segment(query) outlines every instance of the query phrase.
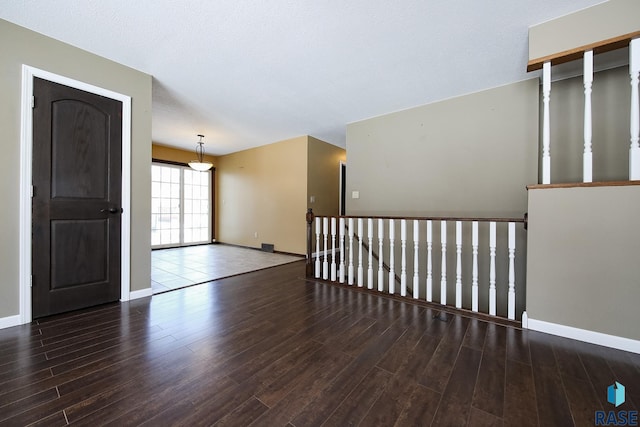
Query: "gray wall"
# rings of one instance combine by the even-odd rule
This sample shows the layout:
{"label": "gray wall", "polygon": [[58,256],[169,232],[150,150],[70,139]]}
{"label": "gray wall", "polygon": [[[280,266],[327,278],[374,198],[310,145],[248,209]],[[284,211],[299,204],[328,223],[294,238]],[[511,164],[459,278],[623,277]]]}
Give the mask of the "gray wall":
{"label": "gray wall", "polygon": [[[537,182],[538,112],[538,79],[532,79],[347,125],[347,211],[349,215],[376,214],[485,216],[522,216],[527,208],[526,185]],[[360,199],[351,199],[352,190],[359,190]]]}
{"label": "gray wall", "polygon": [[5,206],[0,223],[0,318],[17,315],[19,311],[19,264],[18,260],[19,234],[20,131],[22,64],[31,66],[127,95],[132,96],[132,183],[131,188],[132,204],[131,245],[131,290],[137,290],[150,287],[150,186],[151,134],[151,76],[113,62],[15,25],[4,20],[0,20],[0,125],[0,198]]}
{"label": "gray wall", "polygon": [[640,311],[637,306],[640,299],[640,264],[637,257],[640,252],[640,229],[637,222],[640,217],[640,185],[631,186],[583,188],[543,188],[529,191],[529,223],[527,285],[527,311],[530,318],[633,339],[640,340]]}

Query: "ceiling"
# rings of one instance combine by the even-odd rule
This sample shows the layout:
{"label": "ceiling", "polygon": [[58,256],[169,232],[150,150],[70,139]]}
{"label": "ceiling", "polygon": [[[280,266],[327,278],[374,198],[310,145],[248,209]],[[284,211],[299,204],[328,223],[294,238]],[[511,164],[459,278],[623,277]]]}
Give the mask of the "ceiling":
{"label": "ceiling", "polygon": [[220,155],[307,134],[344,148],[348,123],[536,76],[525,72],[528,59],[528,27],[599,3],[603,0],[395,0],[315,0],[189,0],[0,0],[1,18],[152,75],[153,79],[152,137],[155,143],[193,150],[199,133],[205,134],[206,153]]}

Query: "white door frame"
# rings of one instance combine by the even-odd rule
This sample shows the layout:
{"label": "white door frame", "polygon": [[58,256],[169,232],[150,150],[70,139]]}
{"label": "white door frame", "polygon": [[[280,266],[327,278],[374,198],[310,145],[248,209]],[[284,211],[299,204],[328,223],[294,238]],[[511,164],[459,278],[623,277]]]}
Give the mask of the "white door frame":
{"label": "white door frame", "polygon": [[19,282],[20,290],[19,294],[20,324],[30,323],[32,319],[32,300],[31,283],[32,261],[32,171],[33,139],[33,116],[32,105],[34,76],[53,82],[61,84],[106,97],[122,102],[122,206],[123,210],[121,229],[121,301],[128,301],[130,297],[130,254],[131,198],[130,190],[131,174],[131,97],[23,64],[22,69],[21,135],[20,140],[20,211],[19,234]]}

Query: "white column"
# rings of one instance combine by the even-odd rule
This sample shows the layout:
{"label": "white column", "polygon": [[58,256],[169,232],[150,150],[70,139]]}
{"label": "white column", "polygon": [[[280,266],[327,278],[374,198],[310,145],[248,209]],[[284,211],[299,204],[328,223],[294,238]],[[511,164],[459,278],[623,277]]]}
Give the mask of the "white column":
{"label": "white column", "polygon": [[489,238],[490,242],[489,244],[490,254],[490,266],[489,289],[489,315],[496,315],[496,272],[495,268],[496,250],[496,222],[490,222],[490,234]]}
{"label": "white column", "polygon": [[367,287],[369,289],[373,289],[373,219],[368,217],[367,223],[368,245],[368,254]]}
{"label": "white column", "polygon": [[478,312],[478,249],[479,243],[478,222],[473,220],[472,225],[472,259],[473,257],[472,266],[472,311]]}
{"label": "white column", "polygon": [[456,221],[456,308],[462,308],[462,260],[461,262],[462,254],[462,221]]}
{"label": "white column", "polygon": [[331,216],[331,258],[332,256],[330,273],[331,281],[336,281],[337,272],[336,271],[336,255],[335,251],[336,237],[336,218]]}
{"label": "white column", "polygon": [[329,234],[328,225],[328,217],[323,217],[323,234],[324,248],[323,271],[322,276],[323,280],[327,280],[329,277],[328,249],[328,232]]}
{"label": "white column", "polygon": [[384,220],[379,218],[378,221],[378,229],[379,249],[378,256],[379,254],[378,271],[378,291],[383,292],[384,288],[384,278],[383,259],[384,261],[383,252],[384,228]]}
{"label": "white column", "polygon": [[550,169],[551,165],[550,150],[550,120],[549,116],[550,102],[551,78],[551,63],[546,61],[543,65],[543,154],[542,159],[543,165],[542,169],[543,171],[542,184],[550,184]]}
{"label": "white column", "polygon": [[446,221],[441,221],[441,285],[441,292],[440,303],[445,306],[447,302],[447,288],[446,265],[446,258],[447,236],[447,225]]}
{"label": "white column", "polygon": [[584,111],[584,142],[583,165],[583,182],[592,182],[592,109],[591,100],[593,77],[593,50],[584,52],[584,65],[583,78],[585,102]]}
{"label": "white column", "polygon": [[630,62],[631,92],[630,125],[631,142],[630,145],[630,170],[629,172],[630,180],[640,180],[640,115],[639,84],[640,62],[640,39],[635,39],[630,42],[629,53],[630,51]]}
{"label": "white column", "polygon": [[406,296],[407,275],[406,272],[406,244],[407,240],[406,225],[406,220],[402,218],[401,223],[401,292],[401,296]]}
{"label": "white column", "polygon": [[389,219],[389,228],[390,250],[389,277],[389,293],[394,295],[395,291],[395,280],[394,259],[395,255],[394,254],[394,246],[395,228],[393,219]]}
{"label": "white column", "polygon": [[353,245],[354,227],[354,223],[353,218],[348,218],[348,227],[349,249],[349,255],[348,278],[348,284],[353,286],[354,282],[354,275],[353,252]]}
{"label": "white column", "polygon": [[432,227],[432,221],[427,219],[427,267],[426,290],[426,301],[432,302],[433,298],[432,293],[433,286],[432,265],[432,244],[433,240]]}
{"label": "white column", "polygon": [[516,300],[515,287],[515,250],[516,246],[515,229],[515,223],[511,222],[508,225],[508,241],[509,271],[508,294],[508,318],[515,321],[515,304]]}
{"label": "white column", "polygon": [[320,238],[321,228],[321,218],[316,216],[315,221],[316,243],[316,249],[315,272],[315,278],[321,278],[321,264],[320,260],[321,254]]}
{"label": "white column", "polygon": [[359,241],[358,250],[358,257],[357,280],[357,286],[362,288],[363,284],[363,238],[364,240],[363,231],[363,218],[358,218],[358,243]]}
{"label": "white column", "polygon": [[413,298],[418,300],[419,296],[419,286],[420,288],[419,279],[419,221],[414,219],[413,224],[413,230],[414,252],[414,265],[413,288]]}
{"label": "white column", "polygon": [[345,222],[345,218],[339,218],[339,241],[340,253],[339,276],[339,283],[344,283],[345,281]]}

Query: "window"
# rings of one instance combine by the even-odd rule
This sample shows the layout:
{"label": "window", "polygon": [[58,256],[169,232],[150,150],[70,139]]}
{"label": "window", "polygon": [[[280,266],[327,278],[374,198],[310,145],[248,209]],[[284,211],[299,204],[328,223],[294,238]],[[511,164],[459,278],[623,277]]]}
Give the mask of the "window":
{"label": "window", "polygon": [[199,172],[183,166],[152,163],[152,232],[151,243],[153,248],[179,246],[202,243],[209,243],[211,239],[211,171]]}

